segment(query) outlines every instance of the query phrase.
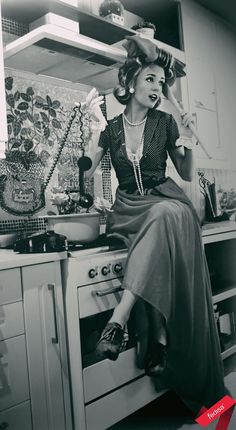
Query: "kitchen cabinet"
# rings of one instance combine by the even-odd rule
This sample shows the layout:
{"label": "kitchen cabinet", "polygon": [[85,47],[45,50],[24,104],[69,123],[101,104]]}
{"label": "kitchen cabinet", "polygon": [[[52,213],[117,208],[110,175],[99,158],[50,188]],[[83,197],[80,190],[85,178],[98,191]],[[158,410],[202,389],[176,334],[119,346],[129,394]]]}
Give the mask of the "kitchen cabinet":
{"label": "kitchen cabinet", "polygon": [[[213,297],[213,302],[218,329],[221,343],[222,357],[224,359],[236,353],[236,273],[235,260],[234,262],[236,251],[236,237],[235,222],[223,222],[221,227],[219,224],[218,233],[214,232],[214,224],[209,224],[205,231],[209,234],[204,238],[205,244],[205,248],[211,281]],[[225,226],[229,225],[229,231],[224,231]],[[230,232],[230,225],[233,227]],[[220,232],[220,226],[222,229]]]}
{"label": "kitchen cabinet", "polygon": [[[0,271],[0,419],[0,428],[32,430],[72,430],[66,342],[65,333],[64,313],[62,295],[60,261],[45,262],[33,264],[33,255],[31,265],[29,255],[27,259],[23,259],[22,266],[6,268]],[[2,265],[8,266],[8,258],[4,263],[4,255]],[[17,265],[17,256],[12,255]]]}
{"label": "kitchen cabinet", "polygon": [[24,267],[22,270],[22,276],[24,296],[24,305],[28,362],[28,368],[30,381],[31,395],[31,402],[34,430],[64,430],[70,428],[69,421],[71,417],[67,414],[69,397],[65,397],[63,387],[68,387],[68,376],[66,364],[66,353],[63,310],[60,269],[60,262],[51,262],[40,265]]}
{"label": "kitchen cabinet", "polygon": [[216,28],[217,60],[215,70],[215,77],[217,89],[217,95],[218,103],[217,108],[219,120],[219,135],[225,154],[229,161],[229,165],[232,170],[235,170],[235,161],[236,157],[235,144],[235,137],[236,99],[236,88],[235,81],[236,59],[235,51],[236,41],[236,34],[229,30],[226,24],[216,19]]}
{"label": "kitchen cabinet", "polygon": [[[215,77],[215,67],[216,37],[216,30],[213,15],[209,13],[206,9],[192,1],[187,1],[183,0],[181,4],[182,8],[183,30],[186,59],[188,88],[189,97],[190,111],[194,113],[196,121],[196,127],[205,145],[213,160],[208,161],[210,166],[212,162],[223,158],[223,154],[219,132],[217,105],[217,95]],[[207,161],[207,157],[200,148],[196,148],[196,154],[198,159],[196,164],[205,167],[204,161]]]}
{"label": "kitchen cabinet", "polygon": [[182,19],[184,43],[186,57],[187,75],[190,110],[196,117],[196,123],[198,131],[210,154],[213,159],[208,160],[202,151],[197,149],[197,166],[201,167],[234,169],[231,154],[234,154],[232,141],[234,141],[233,126],[235,120],[236,110],[234,101],[235,99],[235,78],[233,70],[235,70],[236,62],[234,53],[236,40],[235,35],[218,17],[196,2],[189,0],[181,0]]}
{"label": "kitchen cabinet", "polygon": [[[196,127],[200,136],[202,136],[202,139],[208,152],[212,158],[210,161],[211,165],[216,162],[219,162],[226,159],[227,154],[224,150],[221,144],[219,133],[219,125],[217,112],[199,107],[195,107],[194,116]],[[206,156],[198,144],[195,149],[196,155],[200,164],[202,160],[206,159]]]}
{"label": "kitchen cabinet", "polygon": [[30,409],[30,395],[27,363],[26,338],[23,311],[23,302],[20,272],[20,268],[6,270],[0,270],[0,289],[1,293],[0,298],[0,428],[5,428],[14,429],[16,424],[22,428],[28,430],[32,430],[31,414]]}

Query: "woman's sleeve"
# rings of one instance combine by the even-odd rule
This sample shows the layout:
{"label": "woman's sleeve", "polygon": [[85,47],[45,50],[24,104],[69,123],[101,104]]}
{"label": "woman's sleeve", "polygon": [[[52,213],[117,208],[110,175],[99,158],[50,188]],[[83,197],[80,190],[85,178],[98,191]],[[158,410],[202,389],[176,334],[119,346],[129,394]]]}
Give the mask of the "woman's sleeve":
{"label": "woman's sleeve", "polygon": [[180,146],[177,141],[179,137],[180,137],[177,123],[172,114],[170,114],[167,120],[167,150],[169,150],[177,148]]}
{"label": "woman's sleeve", "polygon": [[110,143],[110,137],[109,128],[109,124],[108,124],[105,129],[106,130],[102,131],[99,138],[98,147],[102,148],[104,151],[104,153],[106,153],[109,147]]}

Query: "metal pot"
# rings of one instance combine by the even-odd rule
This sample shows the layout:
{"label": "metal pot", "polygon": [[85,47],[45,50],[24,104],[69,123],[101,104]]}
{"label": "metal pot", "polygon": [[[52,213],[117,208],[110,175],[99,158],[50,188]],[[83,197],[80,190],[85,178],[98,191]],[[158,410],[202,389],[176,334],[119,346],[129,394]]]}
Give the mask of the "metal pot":
{"label": "metal pot", "polygon": [[62,235],[66,236],[68,241],[77,241],[83,243],[88,243],[93,241],[97,239],[99,235],[100,229],[99,218],[100,216],[98,212],[93,212],[91,213],[85,213],[62,215],[52,215],[45,217],[47,219],[48,225],[49,230],[54,230],[54,232]]}

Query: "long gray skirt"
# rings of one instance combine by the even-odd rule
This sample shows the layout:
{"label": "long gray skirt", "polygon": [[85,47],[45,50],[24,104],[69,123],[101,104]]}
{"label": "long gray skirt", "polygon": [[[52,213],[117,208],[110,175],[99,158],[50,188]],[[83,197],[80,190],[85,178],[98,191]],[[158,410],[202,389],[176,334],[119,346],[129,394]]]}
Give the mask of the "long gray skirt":
{"label": "long gray skirt", "polygon": [[201,235],[201,230],[198,218],[192,204],[183,191],[172,179],[168,178],[166,182],[156,187],[146,195],[128,194],[118,188],[112,212],[109,216],[107,224],[107,234],[124,240],[128,250],[128,255],[123,282],[124,287],[132,292],[145,303],[155,309],[163,315],[166,324],[167,336],[167,367],[163,377],[169,387],[175,390],[190,408],[196,413],[202,406],[209,407],[225,395],[220,347],[213,310],[210,281]]}

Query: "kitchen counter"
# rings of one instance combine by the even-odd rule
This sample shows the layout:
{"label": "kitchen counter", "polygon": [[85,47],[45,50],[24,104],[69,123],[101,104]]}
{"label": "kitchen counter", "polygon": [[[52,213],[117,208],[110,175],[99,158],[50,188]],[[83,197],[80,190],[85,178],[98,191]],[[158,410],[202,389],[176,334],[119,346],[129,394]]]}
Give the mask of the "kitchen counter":
{"label": "kitchen counter", "polygon": [[[48,262],[53,261],[63,260],[68,258],[67,252],[38,253],[32,254],[19,254],[14,252],[13,250],[1,249],[0,252],[0,270],[9,268],[26,266]],[[236,238],[236,221],[223,221],[225,222],[213,223],[205,224],[202,228],[202,235],[204,244],[213,242],[218,241]],[[92,254],[100,253],[108,251],[108,246],[101,246],[101,247],[82,250],[68,253],[71,258],[75,255],[78,256],[78,252],[81,257],[85,255]]]}
{"label": "kitchen counter", "polygon": [[12,250],[4,249],[0,249],[0,270],[19,267],[32,265],[44,263],[66,259],[67,257],[67,252],[58,252],[46,253],[24,254],[20,254],[16,253]]}
{"label": "kitchen counter", "polygon": [[203,225],[202,229],[202,233],[203,243],[204,244],[215,242],[217,242],[230,239],[236,239],[236,221],[222,221],[220,222],[214,223],[210,223]]}

